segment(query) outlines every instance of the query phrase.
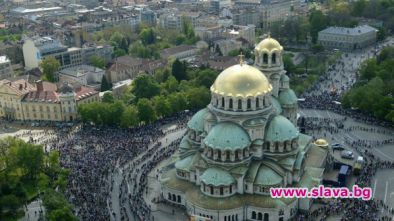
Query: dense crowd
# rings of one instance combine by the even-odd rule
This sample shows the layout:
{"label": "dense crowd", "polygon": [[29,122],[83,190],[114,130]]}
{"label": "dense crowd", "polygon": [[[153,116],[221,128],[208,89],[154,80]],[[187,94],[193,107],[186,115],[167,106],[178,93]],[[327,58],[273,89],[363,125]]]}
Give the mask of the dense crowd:
{"label": "dense crowd", "polygon": [[[150,220],[150,209],[144,201],[143,196],[147,181],[147,173],[159,162],[173,153],[180,140],[177,140],[171,144],[161,145],[158,139],[169,133],[185,128],[186,119],[191,116],[192,112],[182,112],[174,116],[161,119],[151,124],[129,129],[121,129],[113,127],[95,127],[88,125],[82,125],[75,127],[52,130],[32,131],[24,131],[15,135],[15,137],[23,138],[27,137],[29,142],[43,144],[46,152],[54,149],[60,152],[61,165],[70,170],[69,181],[66,196],[75,207],[75,214],[82,220],[110,220],[110,216],[117,216],[112,207],[111,195],[114,190],[114,180],[112,175],[120,170],[129,170],[127,178],[133,185],[132,189],[128,188],[126,179],[122,180],[119,196],[121,204],[121,220],[130,220],[126,210],[131,208],[131,212],[141,220]],[[164,131],[163,126],[168,124],[174,124],[178,126]]]}

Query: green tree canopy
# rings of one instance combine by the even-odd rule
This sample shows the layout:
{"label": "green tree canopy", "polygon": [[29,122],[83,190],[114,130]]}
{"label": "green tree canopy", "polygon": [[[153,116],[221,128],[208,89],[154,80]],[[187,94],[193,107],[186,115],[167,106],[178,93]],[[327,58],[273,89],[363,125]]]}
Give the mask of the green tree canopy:
{"label": "green tree canopy", "polygon": [[140,120],[145,123],[149,123],[157,119],[157,118],[154,107],[153,106],[150,100],[146,99],[147,98],[143,98],[138,101],[137,106]]}
{"label": "green tree canopy", "polygon": [[46,81],[55,82],[56,80],[55,73],[59,70],[60,66],[60,62],[53,57],[49,57],[51,56],[44,58],[39,65],[42,70],[42,79]]}
{"label": "green tree canopy", "polygon": [[151,98],[155,96],[160,94],[160,86],[151,75],[143,74],[135,78],[132,84],[132,90],[131,92],[135,95],[137,99],[144,98]]}

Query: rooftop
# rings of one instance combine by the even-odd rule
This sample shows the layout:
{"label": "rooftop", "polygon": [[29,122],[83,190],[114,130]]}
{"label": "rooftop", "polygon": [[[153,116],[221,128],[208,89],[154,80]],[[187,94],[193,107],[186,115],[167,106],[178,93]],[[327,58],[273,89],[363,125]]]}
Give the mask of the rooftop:
{"label": "rooftop", "polygon": [[375,32],[378,30],[368,25],[361,25],[363,26],[358,26],[353,28],[339,27],[329,27],[319,32],[320,33],[331,34],[346,35],[350,35],[354,36],[371,32]]}

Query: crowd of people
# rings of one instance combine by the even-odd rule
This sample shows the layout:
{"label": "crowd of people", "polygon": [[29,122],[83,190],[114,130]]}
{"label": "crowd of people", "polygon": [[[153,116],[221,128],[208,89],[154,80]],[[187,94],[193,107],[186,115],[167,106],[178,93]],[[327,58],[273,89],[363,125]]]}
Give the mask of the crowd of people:
{"label": "crowd of people", "polygon": [[[178,145],[179,139],[170,144],[162,145],[158,140],[167,134],[184,128],[187,120],[193,112],[183,112],[173,116],[161,119],[153,123],[129,129],[121,129],[113,127],[96,127],[89,125],[81,125],[74,127],[50,130],[32,131],[22,131],[14,136],[20,138],[26,138],[29,142],[42,144],[46,152],[57,149],[60,153],[60,162],[63,167],[70,169],[69,182],[65,195],[74,206],[75,214],[82,220],[110,220],[110,216],[121,216],[121,220],[130,220],[126,210],[130,208],[132,213],[140,220],[150,220],[150,209],[143,198],[147,180],[146,174],[156,165],[166,157],[170,156]],[[121,214],[116,214],[112,207],[111,194],[115,191],[113,175],[120,169],[129,171],[127,177],[121,182],[119,193]],[[165,131],[164,126],[170,124],[178,125]],[[132,183],[133,189],[128,188],[128,183]]]}

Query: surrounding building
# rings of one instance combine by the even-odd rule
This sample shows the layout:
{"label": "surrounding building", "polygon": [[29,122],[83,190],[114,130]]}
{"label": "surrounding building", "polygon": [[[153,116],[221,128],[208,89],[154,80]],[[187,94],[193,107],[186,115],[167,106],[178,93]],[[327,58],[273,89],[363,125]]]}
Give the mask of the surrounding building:
{"label": "surrounding building", "polygon": [[101,83],[102,79],[105,74],[105,71],[99,68],[93,66],[85,65],[79,65],[81,66],[77,66],[64,69],[60,70],[58,74],[59,76],[59,82],[67,82],[73,84],[77,84],[94,88],[96,90],[100,90]]}
{"label": "surrounding building", "polygon": [[28,70],[39,67],[39,64],[43,58],[50,56],[56,58],[60,63],[60,69],[62,69],[76,66],[89,63],[90,56],[97,55],[104,58],[108,60],[112,57],[113,50],[112,46],[86,46],[81,48],[75,47],[69,48],[63,45],[57,40],[51,37],[36,37],[34,38],[25,38],[23,46],[23,53],[25,64],[25,69]]}
{"label": "surrounding building", "polygon": [[7,80],[2,80],[0,83],[0,117],[13,120],[32,121],[75,121],[78,117],[77,110],[77,106],[84,103],[96,102],[99,101],[99,93],[93,89],[88,87],[82,86],[75,88],[68,84],[64,84],[59,87],[55,84],[41,81],[37,81],[35,85],[30,84],[25,80],[20,80],[12,82]]}
{"label": "surrounding building", "polygon": [[13,75],[13,70],[11,65],[11,61],[6,57],[8,56],[0,56],[0,80],[12,77]]}
{"label": "surrounding building", "polygon": [[289,80],[283,67],[283,47],[273,38],[266,38],[255,47],[255,65],[251,66],[244,63],[241,56],[240,63],[232,66],[221,72],[211,87],[211,101],[209,105],[195,114],[187,124],[188,130],[180,143],[179,150],[168,165],[164,167],[160,178],[163,199],[172,204],[184,206],[188,215],[197,215],[217,221],[250,220],[277,220],[281,221],[293,219],[299,211],[309,211],[314,199],[306,198],[271,198],[269,188],[274,187],[304,187],[311,188],[317,186],[321,183],[328,155],[327,146],[315,145],[310,136],[300,133],[296,127],[297,98],[289,86]]}
{"label": "surrounding building", "polygon": [[353,28],[337,27],[330,27],[323,30],[318,33],[318,42],[327,49],[337,49],[346,51],[350,51],[364,48],[375,43],[376,43],[377,29],[367,25],[359,26]]}
{"label": "surrounding building", "polygon": [[162,50],[161,55],[160,53],[161,58],[166,59],[170,59],[168,58],[175,59],[184,60],[192,57],[196,55],[197,53],[197,49],[195,46],[187,45],[181,45],[177,46],[169,48]]}
{"label": "surrounding building", "polygon": [[166,60],[158,59],[160,60],[155,60],[136,58],[128,56],[123,56],[116,58],[110,68],[106,72],[106,76],[107,80],[113,83],[125,80],[131,79],[131,80],[138,76],[141,73],[145,72],[150,73],[154,73],[157,69],[165,67],[167,63]]}

